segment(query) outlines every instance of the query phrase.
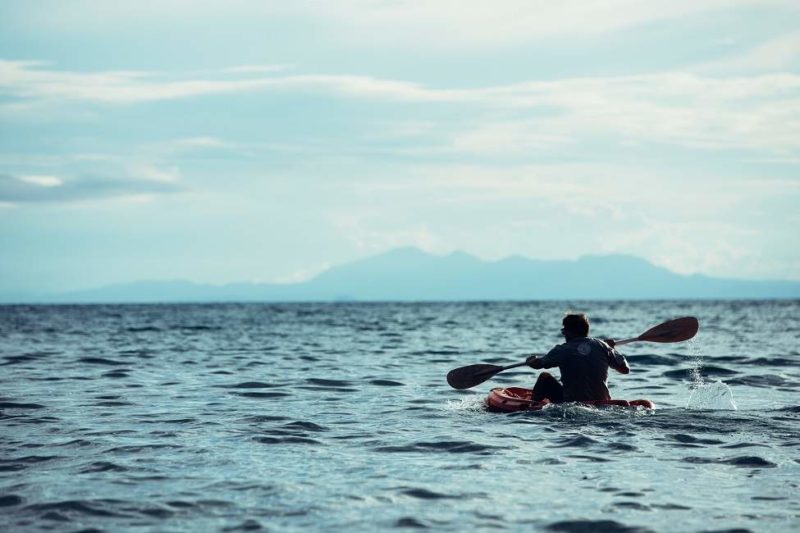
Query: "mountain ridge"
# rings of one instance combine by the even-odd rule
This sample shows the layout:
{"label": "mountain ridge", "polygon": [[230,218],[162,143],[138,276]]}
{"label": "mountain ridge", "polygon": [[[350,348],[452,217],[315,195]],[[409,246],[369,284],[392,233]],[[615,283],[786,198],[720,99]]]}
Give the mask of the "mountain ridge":
{"label": "mountain ridge", "polygon": [[701,274],[683,275],[655,265],[644,259],[626,254],[589,255],[573,260],[540,260],[517,255],[487,262],[465,252],[458,251],[439,256],[411,247],[404,247],[335,266],[306,281],[290,284],[235,282],[222,285],[203,284],[184,280],[166,281],[158,280],[133,282],[77,291],[26,296],[20,292],[0,294],[0,303],[120,303],[197,302],[408,301],[540,300],[709,299],[743,299],[800,298],[800,282],[784,280],[754,280],[717,278]]}

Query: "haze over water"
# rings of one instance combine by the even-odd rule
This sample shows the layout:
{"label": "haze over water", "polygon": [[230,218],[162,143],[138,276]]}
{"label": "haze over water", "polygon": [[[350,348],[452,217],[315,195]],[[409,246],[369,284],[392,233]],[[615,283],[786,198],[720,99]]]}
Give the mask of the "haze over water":
{"label": "haze over water", "polygon": [[[131,530],[188,531],[382,529],[429,527],[439,530],[514,529],[569,531],[691,531],[712,530],[791,531],[800,527],[800,407],[797,402],[800,373],[797,369],[800,301],[731,302],[566,302],[526,303],[5,306],[0,314],[0,530]],[[631,337],[664,320],[690,314],[699,317],[701,330],[692,342],[669,345],[638,343],[624,347],[633,373],[609,376],[612,395],[621,399],[650,398],[659,406],[655,412],[558,406],[531,413],[495,414],[484,411],[483,398],[492,386],[533,384],[534,370],[509,371],[468,392],[449,389],[443,377],[452,368],[478,362],[510,364],[556,345],[562,314],[570,309],[588,312],[595,336]]]}

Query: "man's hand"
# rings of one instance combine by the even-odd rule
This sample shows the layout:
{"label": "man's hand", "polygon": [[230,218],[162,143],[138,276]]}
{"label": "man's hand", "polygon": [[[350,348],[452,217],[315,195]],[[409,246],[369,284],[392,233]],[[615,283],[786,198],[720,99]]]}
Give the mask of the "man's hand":
{"label": "man's hand", "polygon": [[614,339],[613,339],[607,338],[609,339],[604,339],[602,340],[612,348],[614,348],[616,343]]}
{"label": "man's hand", "polygon": [[535,369],[539,369],[542,368],[541,360],[538,356],[532,355],[533,356],[529,356],[526,360],[526,364],[530,367]]}

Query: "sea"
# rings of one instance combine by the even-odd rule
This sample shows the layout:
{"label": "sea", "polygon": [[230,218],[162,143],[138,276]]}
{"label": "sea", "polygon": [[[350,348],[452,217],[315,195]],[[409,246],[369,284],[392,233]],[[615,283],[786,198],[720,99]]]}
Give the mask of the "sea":
{"label": "sea", "polygon": [[[100,305],[0,306],[0,531],[192,531],[365,531],[428,529],[440,531],[800,531],[800,301],[566,301],[550,302]],[[474,363],[513,364],[558,345],[562,316],[571,311],[588,313],[594,337],[633,338],[658,323],[682,316],[697,316],[701,328],[693,340],[676,344],[634,343],[623,347],[633,372],[608,376],[613,398],[650,398],[657,410],[554,405],[537,412],[495,413],[486,411],[484,399],[493,386],[532,386],[537,372],[526,367],[509,370],[470,390],[452,390],[444,379],[449,370]]]}

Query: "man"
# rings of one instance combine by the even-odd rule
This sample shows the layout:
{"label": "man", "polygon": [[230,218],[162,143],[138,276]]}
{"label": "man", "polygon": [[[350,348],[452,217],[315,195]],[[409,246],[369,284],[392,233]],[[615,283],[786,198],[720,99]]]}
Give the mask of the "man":
{"label": "man", "polygon": [[611,400],[607,385],[608,367],[613,368],[623,374],[629,374],[630,368],[624,356],[615,350],[613,340],[602,340],[589,337],[589,320],[584,314],[567,314],[563,319],[561,332],[567,342],[556,346],[543,357],[531,356],[525,361],[533,369],[560,367],[562,384],[546,371],[540,374],[533,389],[533,401],[540,401],[547,397],[551,402],[590,401]]}

